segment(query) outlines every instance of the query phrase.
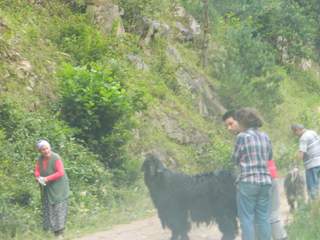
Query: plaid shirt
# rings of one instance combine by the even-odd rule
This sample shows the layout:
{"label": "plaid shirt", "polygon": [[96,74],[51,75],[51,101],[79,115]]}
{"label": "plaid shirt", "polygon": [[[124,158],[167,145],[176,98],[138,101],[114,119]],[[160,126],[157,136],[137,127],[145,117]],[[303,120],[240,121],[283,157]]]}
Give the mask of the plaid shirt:
{"label": "plaid shirt", "polygon": [[235,148],[232,157],[237,166],[240,168],[240,173],[238,177],[238,181],[251,183],[262,184],[271,184],[271,177],[269,173],[267,164],[268,160],[272,159],[272,147],[271,142],[267,134],[252,128],[238,134],[236,138]]}

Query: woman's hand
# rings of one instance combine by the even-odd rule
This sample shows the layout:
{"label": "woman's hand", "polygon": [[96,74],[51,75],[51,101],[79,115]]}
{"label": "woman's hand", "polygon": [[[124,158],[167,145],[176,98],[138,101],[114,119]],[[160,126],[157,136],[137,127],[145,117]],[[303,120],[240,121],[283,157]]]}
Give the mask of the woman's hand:
{"label": "woman's hand", "polygon": [[46,186],[46,179],[45,181],[46,177],[41,177],[40,175],[37,179],[40,185],[41,183],[42,186]]}

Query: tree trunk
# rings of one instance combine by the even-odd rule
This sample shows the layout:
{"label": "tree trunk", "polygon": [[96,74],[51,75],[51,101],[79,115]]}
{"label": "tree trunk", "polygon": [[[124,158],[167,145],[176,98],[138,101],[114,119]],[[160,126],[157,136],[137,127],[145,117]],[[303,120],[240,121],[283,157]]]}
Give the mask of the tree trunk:
{"label": "tree trunk", "polygon": [[203,67],[207,67],[208,63],[208,53],[209,35],[209,23],[208,8],[209,8],[208,4],[208,0],[203,0],[203,36],[202,47],[201,62]]}

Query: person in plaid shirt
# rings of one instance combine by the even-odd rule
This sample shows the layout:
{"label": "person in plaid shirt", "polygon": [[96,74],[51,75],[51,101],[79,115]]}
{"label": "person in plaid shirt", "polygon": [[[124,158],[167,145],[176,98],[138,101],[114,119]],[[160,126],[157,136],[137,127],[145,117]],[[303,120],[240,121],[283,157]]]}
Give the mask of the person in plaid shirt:
{"label": "person in plaid shirt", "polygon": [[242,240],[252,240],[256,239],[263,240],[271,240],[271,234],[270,214],[271,208],[271,187],[272,182],[269,170],[268,169],[268,160],[272,160],[272,147],[271,142],[267,134],[258,130],[263,125],[262,120],[256,110],[249,108],[241,108],[235,112],[234,117],[237,123],[238,132],[233,153],[232,158],[236,165],[239,169],[239,173],[237,181],[237,202],[238,212],[242,233]]}
{"label": "person in plaid shirt", "polygon": [[[268,169],[270,173],[272,179],[271,196],[271,211],[269,220],[271,225],[272,233],[272,238],[275,240],[283,240],[287,239],[287,233],[280,215],[280,202],[279,183],[275,161],[269,158],[268,163]],[[235,118],[235,110],[229,110],[223,114],[222,119],[226,127],[229,132],[236,136],[239,132],[239,125]]]}

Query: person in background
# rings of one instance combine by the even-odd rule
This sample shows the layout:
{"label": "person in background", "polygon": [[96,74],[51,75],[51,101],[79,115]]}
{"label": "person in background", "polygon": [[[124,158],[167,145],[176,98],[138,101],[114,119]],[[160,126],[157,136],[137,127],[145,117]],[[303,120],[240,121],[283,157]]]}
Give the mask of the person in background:
{"label": "person in background", "polygon": [[43,219],[43,227],[46,232],[50,230],[54,232],[55,236],[62,238],[67,216],[68,208],[69,184],[67,176],[65,172],[62,160],[60,156],[52,151],[49,142],[45,140],[39,140],[36,145],[38,152],[39,150],[40,155],[37,160],[34,173],[36,179],[40,186],[41,195],[42,199]]}
{"label": "person in background", "polygon": [[310,199],[314,199],[318,197],[319,193],[319,188],[320,180],[319,182],[320,172],[320,137],[315,131],[307,129],[301,124],[292,124],[291,128],[294,134],[299,137],[299,144],[298,159],[303,161],[305,169],[306,181],[308,194]]}
{"label": "person in background", "polygon": [[262,121],[255,109],[246,108],[242,108],[232,113],[232,118],[226,113],[223,118],[228,130],[236,134],[236,142],[232,158],[239,169],[239,174],[237,182],[237,202],[238,212],[242,233],[242,240],[271,240],[270,212],[271,208],[271,192],[272,182],[268,166],[268,162],[272,157],[272,147],[271,142],[267,134],[257,130],[263,125]]}
{"label": "person in background", "polygon": [[[280,201],[279,184],[276,165],[274,160],[268,160],[268,169],[270,173],[272,180],[272,184],[271,193],[272,197],[270,222],[272,231],[272,238],[275,240],[283,240],[287,239],[287,233],[284,227],[283,221],[281,220],[280,213]],[[228,110],[222,117],[225,125],[229,132],[235,135],[239,134],[239,125],[234,116],[236,111],[232,110]]]}

